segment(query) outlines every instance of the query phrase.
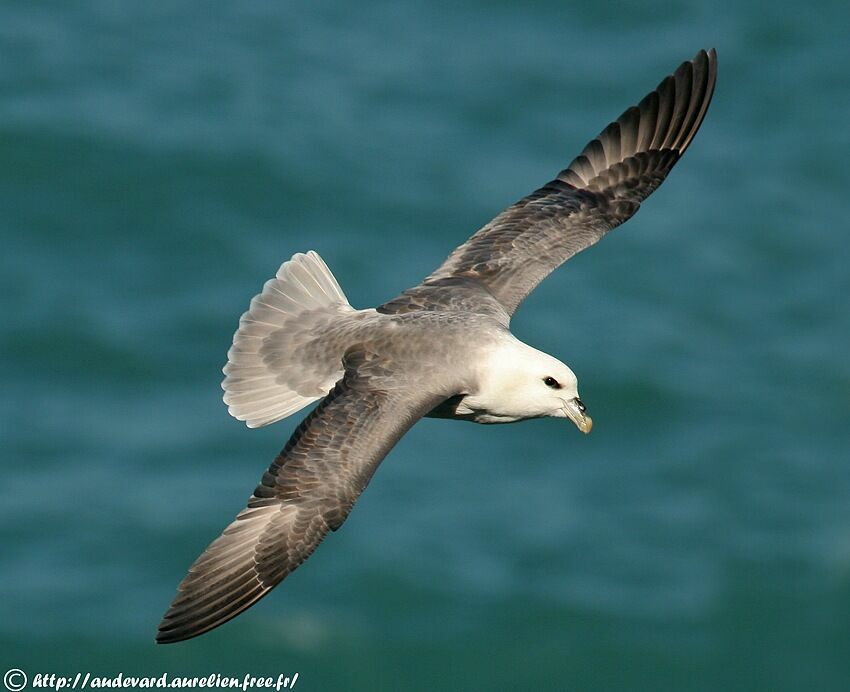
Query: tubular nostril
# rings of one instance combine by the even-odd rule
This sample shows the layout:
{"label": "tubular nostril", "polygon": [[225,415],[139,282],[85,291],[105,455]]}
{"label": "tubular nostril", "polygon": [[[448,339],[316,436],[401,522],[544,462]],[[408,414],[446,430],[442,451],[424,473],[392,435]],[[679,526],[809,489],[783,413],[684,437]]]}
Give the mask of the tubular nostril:
{"label": "tubular nostril", "polygon": [[581,413],[585,413],[586,412],[586,408],[582,401],[578,398],[576,396],[575,401],[575,402],[578,408]]}

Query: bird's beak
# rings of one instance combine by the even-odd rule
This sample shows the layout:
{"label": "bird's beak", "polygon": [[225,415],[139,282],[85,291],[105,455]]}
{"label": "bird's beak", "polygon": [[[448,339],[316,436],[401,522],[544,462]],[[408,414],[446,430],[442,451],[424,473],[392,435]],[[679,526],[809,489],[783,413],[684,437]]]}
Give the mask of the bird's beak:
{"label": "bird's beak", "polygon": [[591,432],[593,425],[592,419],[586,412],[578,400],[574,399],[565,403],[564,411],[569,419],[573,421],[580,431],[586,434]]}

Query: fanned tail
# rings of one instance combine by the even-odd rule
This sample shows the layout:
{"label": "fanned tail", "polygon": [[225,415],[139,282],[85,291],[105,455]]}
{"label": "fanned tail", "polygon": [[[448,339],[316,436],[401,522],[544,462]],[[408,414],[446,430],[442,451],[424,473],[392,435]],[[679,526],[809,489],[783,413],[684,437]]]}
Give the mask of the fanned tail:
{"label": "fanned tail", "polygon": [[274,278],[266,282],[262,292],[252,300],[248,311],[242,315],[224,370],[224,400],[231,415],[253,428],[273,423],[299,410],[327,394],[343,372],[341,355],[322,347],[322,333],[340,317],[353,311],[337,281],[319,255],[311,251],[305,254],[298,253],[281,266]]}

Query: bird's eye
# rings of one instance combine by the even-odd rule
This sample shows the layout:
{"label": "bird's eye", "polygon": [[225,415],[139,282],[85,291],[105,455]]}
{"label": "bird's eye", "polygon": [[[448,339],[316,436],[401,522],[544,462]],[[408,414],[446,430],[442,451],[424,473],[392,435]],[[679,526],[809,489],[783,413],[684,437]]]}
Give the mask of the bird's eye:
{"label": "bird's eye", "polygon": [[582,413],[586,412],[586,408],[582,401],[576,397],[575,402],[577,407],[581,413]]}
{"label": "bird's eye", "polygon": [[556,389],[560,389],[561,387],[557,380],[550,376],[544,378],[544,383],[551,388]]}

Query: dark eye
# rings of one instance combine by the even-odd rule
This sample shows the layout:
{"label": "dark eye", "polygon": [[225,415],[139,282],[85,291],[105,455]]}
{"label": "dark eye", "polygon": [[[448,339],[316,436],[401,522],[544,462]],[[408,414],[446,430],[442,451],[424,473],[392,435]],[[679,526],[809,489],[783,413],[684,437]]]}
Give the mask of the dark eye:
{"label": "dark eye", "polygon": [[560,389],[561,387],[557,380],[550,376],[544,378],[544,383],[548,386],[554,389]]}
{"label": "dark eye", "polygon": [[581,413],[582,413],[586,412],[586,408],[582,401],[576,397],[575,402],[577,407]]}

